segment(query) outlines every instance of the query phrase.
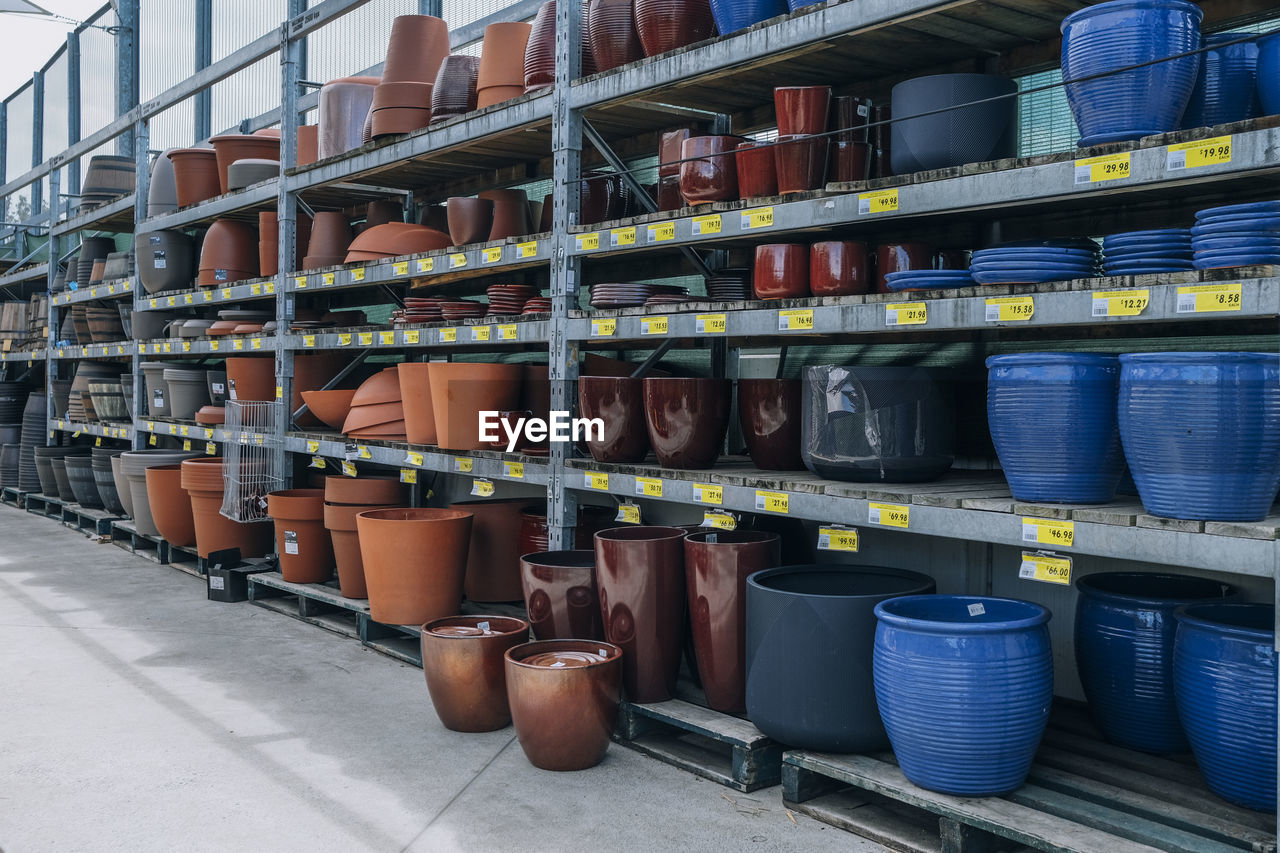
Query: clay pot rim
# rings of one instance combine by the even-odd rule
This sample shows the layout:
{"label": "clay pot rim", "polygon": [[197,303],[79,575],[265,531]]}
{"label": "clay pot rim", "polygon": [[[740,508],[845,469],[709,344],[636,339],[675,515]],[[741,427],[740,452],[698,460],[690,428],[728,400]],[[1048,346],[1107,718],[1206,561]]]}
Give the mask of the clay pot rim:
{"label": "clay pot rim", "polygon": [[614,542],[641,541],[662,542],[677,539],[683,539],[688,532],[681,528],[662,526],[621,526],[598,531],[595,535],[595,539]]}
{"label": "clay pot rim", "polygon": [[[710,547],[755,544],[760,544],[775,541],[780,541],[780,535],[768,531],[738,530],[731,531],[708,528],[704,530],[694,530],[686,532],[686,540],[692,542]],[[705,538],[713,534],[724,538],[720,541],[714,542],[707,542]]]}
{"label": "clay pot rim", "polygon": [[[462,640],[490,640],[529,632],[531,626],[527,621],[514,617],[495,615],[455,615],[434,619],[421,625],[420,629],[423,636],[430,636],[434,639],[443,641]],[[481,621],[490,623],[491,634],[466,636],[462,635],[443,635],[435,633],[435,629],[450,625],[466,627],[475,627]],[[506,626],[503,630],[498,628],[499,624]]]}
{"label": "clay pot rim", "polygon": [[768,582],[774,578],[784,578],[798,574],[867,574],[893,578],[919,585],[898,594],[903,596],[927,594],[924,587],[932,587],[936,582],[931,576],[911,570],[875,565],[859,565],[803,563],[762,569],[749,575],[746,582],[748,587],[755,587],[772,595],[793,597],[799,599],[815,598],[853,601],[884,596],[882,590],[858,594],[799,592],[781,588]]}
{"label": "clay pot rim", "polygon": [[533,567],[543,567],[555,569],[595,569],[596,565],[595,553],[593,549],[573,549],[569,550],[532,552],[521,556],[521,563]]}
{"label": "clay pot rim", "polygon": [[451,521],[474,518],[473,513],[439,508],[389,508],[389,509],[369,511],[361,513],[356,517],[376,521],[400,521],[404,522],[419,521]]}
{"label": "clay pot rim", "polygon": [[[594,668],[621,660],[623,653],[621,648],[608,642],[570,639],[557,639],[524,643],[506,651],[503,657],[508,664],[533,671],[569,673]],[[599,659],[583,666],[565,667],[561,668],[532,665],[524,662],[526,658],[543,652],[568,651],[585,652]],[[608,652],[607,657],[599,658],[599,653],[602,649]]]}

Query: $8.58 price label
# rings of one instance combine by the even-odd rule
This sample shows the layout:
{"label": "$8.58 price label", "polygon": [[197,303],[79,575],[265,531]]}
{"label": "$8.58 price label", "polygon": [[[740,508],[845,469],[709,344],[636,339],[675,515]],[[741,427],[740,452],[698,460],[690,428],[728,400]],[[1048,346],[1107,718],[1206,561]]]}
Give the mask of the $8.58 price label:
{"label": "$8.58 price label", "polygon": [[1177,292],[1176,313],[1208,313],[1240,311],[1242,307],[1242,283],[1229,283],[1179,287]]}

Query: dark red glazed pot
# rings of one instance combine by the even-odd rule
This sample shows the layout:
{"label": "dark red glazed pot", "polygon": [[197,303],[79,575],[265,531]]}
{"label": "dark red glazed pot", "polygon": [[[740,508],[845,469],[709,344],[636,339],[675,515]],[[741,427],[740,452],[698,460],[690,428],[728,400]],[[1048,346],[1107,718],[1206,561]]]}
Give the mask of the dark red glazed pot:
{"label": "dark red glazed pot", "polygon": [[599,462],[636,462],[642,460],[649,451],[648,435],[645,426],[645,406],[642,379],[627,377],[581,376],[578,380],[579,416],[585,418],[600,418],[604,425],[603,440],[584,442],[594,459]]}
{"label": "dark red glazed pot", "polygon": [[831,99],[830,112],[830,122],[833,126],[832,129],[840,131],[834,139],[844,142],[869,142],[868,126],[872,111],[872,103],[870,99],[852,96],[838,96]]}
{"label": "dark red glazed pot", "polygon": [[757,299],[803,298],[809,296],[809,262],[810,248],[806,244],[764,244],[756,247],[753,275],[753,289]]}
{"label": "dark red glazed pot", "polygon": [[597,580],[606,639],[623,650],[624,683],[629,700],[641,703],[664,701],[672,697],[681,660],[685,593],[683,529],[670,527],[627,526],[601,531],[595,537]]}
{"label": "dark red glazed pot", "polygon": [[970,268],[972,256],[970,250],[964,249],[957,250],[940,250],[935,254],[933,264],[934,268],[942,270],[962,270]]}
{"label": "dark red glazed pot", "polygon": [[505,657],[508,698],[513,722],[521,747],[531,764],[541,769],[553,771],[584,770],[601,762],[608,748],[618,712],[623,664],[623,650],[607,643],[576,640],[555,640],[528,643],[509,650]]}
{"label": "dark red glazed pot", "polygon": [[765,532],[704,530],[689,533],[684,541],[687,594],[698,671],[708,704],[714,710],[728,713],[745,712],[745,681],[746,579],[752,572],[780,565],[780,539],[777,534]]}
{"label": "dark red glazed pot", "polygon": [[735,161],[740,198],[745,199],[767,197],[777,195],[777,178],[775,158],[771,142],[746,141],[738,144],[735,153]]}
{"label": "dark red glazed pot", "polygon": [[805,468],[801,454],[802,380],[763,379],[740,379],[738,385],[738,405],[741,428],[753,463],[759,468],[770,470],[801,470]]}
{"label": "dark red glazed pot", "polygon": [[535,552],[521,556],[521,577],[528,614],[535,638],[539,640],[568,639],[603,640],[604,636],[595,572],[595,551],[590,549]]}
{"label": "dark red glazed pot", "polygon": [[712,16],[709,0],[634,0],[634,19],[639,38],[646,56],[655,56],[709,38],[717,32]]}
{"label": "dark red glazed pot", "polygon": [[586,18],[583,25],[584,35],[589,42],[598,71],[605,71],[644,58],[644,50],[635,27],[633,0],[588,0]]}
{"label": "dark red glazed pot", "polygon": [[735,156],[736,147],[745,139],[737,136],[700,136],[689,138],[682,143],[681,158],[686,161],[680,164],[680,192],[687,203],[694,204],[738,200],[739,194]]}
{"label": "dark red glazed pot", "polygon": [[[550,540],[545,506],[531,503],[521,514],[521,523],[519,531],[520,549],[521,554],[547,552],[550,546]],[[596,532],[616,526],[616,510],[610,507],[579,505],[577,524],[575,528],[575,541],[579,547],[589,547]]]}
{"label": "dark red glazed pot", "polygon": [[462,732],[486,732],[503,728],[512,720],[507,695],[505,656],[506,651],[528,642],[529,624],[522,619],[500,616],[469,615],[443,617],[422,625],[420,642],[423,671],[434,709],[446,729]]}
{"label": "dark red glazed pot", "polygon": [[651,377],[643,380],[646,422],[650,442],[662,467],[682,469],[706,469],[713,466],[720,452],[727,428],[731,383],[728,379],[700,378]]}
{"label": "dark red glazed pot", "polygon": [[831,98],[831,86],[799,86],[797,87],[775,87],[774,92],[775,109],[779,136],[801,134],[821,134],[827,130],[828,116]]}
{"label": "dark red glazed pot", "polygon": [[809,290],[815,296],[830,296],[864,294],[868,292],[871,286],[868,258],[868,247],[863,243],[844,241],[822,241],[811,245],[809,264]]}
{"label": "dark red glazed pot", "polygon": [[837,140],[830,144],[828,181],[843,183],[868,180],[871,160],[871,145],[868,143]]}
{"label": "dark red glazed pot", "polygon": [[889,293],[886,276],[897,271],[928,269],[932,268],[933,252],[932,248],[926,244],[918,243],[892,243],[876,246],[876,293]]}
{"label": "dark red glazed pot", "polygon": [[683,142],[692,137],[693,131],[689,128],[681,128],[664,132],[660,138],[658,167],[659,171],[658,193],[657,197],[658,209],[663,211],[680,209],[686,205],[680,192],[679,181]]}
{"label": "dark red glazed pot", "polygon": [[825,182],[829,143],[825,136],[780,136],[773,146],[779,194],[786,194],[816,190],[822,188]]}

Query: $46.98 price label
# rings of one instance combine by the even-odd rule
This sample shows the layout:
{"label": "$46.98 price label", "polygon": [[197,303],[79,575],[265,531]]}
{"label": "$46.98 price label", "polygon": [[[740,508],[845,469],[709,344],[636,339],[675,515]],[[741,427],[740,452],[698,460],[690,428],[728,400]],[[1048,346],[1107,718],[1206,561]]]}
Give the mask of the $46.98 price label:
{"label": "$46.98 price label", "polygon": [[1074,522],[1025,517],[1022,520],[1022,542],[1027,543],[1045,544],[1061,547],[1072,547],[1074,539]]}

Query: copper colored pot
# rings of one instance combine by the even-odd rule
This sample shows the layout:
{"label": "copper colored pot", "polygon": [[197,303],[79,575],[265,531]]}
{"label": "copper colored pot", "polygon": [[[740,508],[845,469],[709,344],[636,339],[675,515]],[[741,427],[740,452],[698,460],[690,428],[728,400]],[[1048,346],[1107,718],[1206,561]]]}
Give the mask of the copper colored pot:
{"label": "copper colored pot", "polygon": [[756,247],[753,275],[753,291],[757,299],[803,298],[809,296],[809,248],[806,244],[764,244]]}
{"label": "copper colored pot", "polygon": [[420,625],[433,619],[456,614],[462,599],[463,583],[472,522],[472,514],[455,510],[427,508],[371,510],[356,517],[372,619],[383,624]]}
{"label": "copper colored pot", "polygon": [[811,244],[809,263],[809,289],[813,296],[830,296],[866,294],[871,288],[867,245],[862,243],[845,241],[824,241]]}
{"label": "copper colored pot", "polygon": [[831,86],[795,86],[791,87],[775,87],[774,92],[774,100],[779,136],[803,134],[821,134],[827,130],[831,93]]}
{"label": "copper colored pot", "polygon": [[799,135],[795,136],[780,136],[773,145],[779,194],[787,194],[821,189],[825,183],[829,145],[827,137]]}
{"label": "copper colored pot", "polygon": [[757,531],[707,531],[693,531],[684,538],[684,557],[693,642],[699,676],[710,708],[730,714],[745,711],[745,687],[746,579],[752,572],[780,565],[780,539],[777,534]]}
{"label": "copper colored pot", "polygon": [[584,36],[589,41],[598,71],[606,71],[640,59],[645,56],[634,22],[633,0],[588,0],[586,16],[583,23]]}
{"label": "copper colored pot", "polygon": [[759,468],[769,470],[803,470],[804,466],[801,453],[802,392],[803,384],[801,380],[772,379],[741,379],[738,383],[738,405],[740,424],[753,463]]}
{"label": "copper colored pot", "polygon": [[688,204],[699,204],[720,201],[730,201],[739,199],[739,191],[735,155],[737,146],[745,141],[741,136],[699,136],[686,139],[682,145],[680,171],[680,192]]}
{"label": "copper colored pot", "polygon": [[745,199],[767,197],[777,195],[777,178],[775,158],[771,142],[746,141],[739,144],[735,152],[735,161],[740,198]]}
{"label": "copper colored pot", "polygon": [[600,418],[604,427],[602,440],[584,442],[594,459],[599,462],[638,462],[646,456],[650,448],[645,423],[643,385],[641,379],[626,377],[580,376],[578,380],[579,416],[585,418]]}
{"label": "copper colored pot", "polygon": [[638,35],[646,56],[655,56],[712,37],[717,31],[711,12],[709,0],[634,0],[634,20]]}
{"label": "copper colored pot", "polygon": [[604,636],[595,573],[595,550],[568,550],[527,553],[520,558],[522,587],[529,617],[535,638],[540,640],[567,639],[602,640]]}
{"label": "copper colored pot", "polygon": [[522,520],[522,511],[531,503],[527,497],[497,500],[471,500],[452,503],[449,508],[471,513],[473,517],[465,580],[465,594],[468,601],[489,602],[505,602],[522,600],[523,594],[520,578],[520,539],[518,533]]}
{"label": "copper colored pot", "polygon": [[626,526],[602,531],[595,536],[597,579],[606,639],[624,650],[624,681],[629,700],[642,703],[665,701],[672,696],[681,659],[683,633],[685,588],[683,541],[685,531],[679,528],[665,527]]}
{"label": "copper colored pot", "polygon": [[876,293],[889,293],[886,276],[891,273],[908,270],[920,270],[932,268],[933,258],[933,248],[923,243],[890,243],[876,246]]}
{"label": "copper colored pot", "polygon": [[617,647],[603,642],[572,640],[555,640],[522,644],[508,651],[505,657],[508,700],[516,733],[526,757],[537,768],[553,771],[583,770],[596,765],[602,760],[610,742],[618,712],[624,653]]}
{"label": "copper colored pot", "polygon": [[479,436],[479,411],[513,411],[519,399],[523,374],[521,365],[468,362],[430,362],[429,375],[438,446],[444,449],[459,450],[481,449],[483,445]]}
{"label": "copper colored pot", "polygon": [[446,203],[450,237],[456,247],[487,241],[493,227],[494,213],[494,201],[486,198],[450,197]]}
{"label": "copper colored pot", "polygon": [[646,421],[650,442],[662,467],[682,469],[706,469],[713,466],[720,453],[728,423],[731,383],[728,379],[699,378],[651,377],[643,380]]}
{"label": "copper colored pot", "polygon": [[511,617],[478,615],[474,616],[452,616],[434,620],[422,626],[420,642],[424,675],[435,711],[446,728],[461,732],[487,732],[505,727],[511,720],[506,684],[505,655],[507,651],[528,641],[529,625],[523,620]]}

